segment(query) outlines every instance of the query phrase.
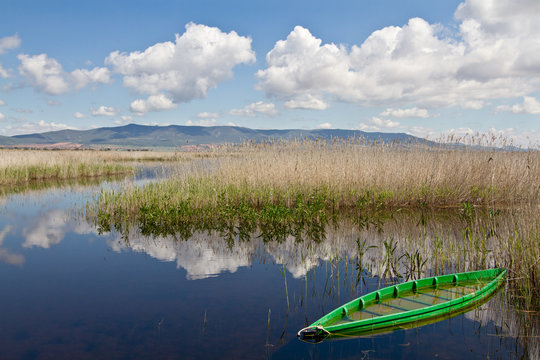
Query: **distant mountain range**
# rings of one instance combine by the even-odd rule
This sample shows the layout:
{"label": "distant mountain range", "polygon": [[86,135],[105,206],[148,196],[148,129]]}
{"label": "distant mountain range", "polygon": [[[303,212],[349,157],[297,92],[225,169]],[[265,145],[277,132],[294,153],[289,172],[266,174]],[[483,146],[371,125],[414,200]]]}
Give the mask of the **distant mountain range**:
{"label": "distant mountain range", "polygon": [[335,138],[346,138],[361,137],[369,141],[381,140],[385,142],[425,142],[423,139],[402,133],[365,132],[357,130],[327,129],[305,130],[294,129],[282,130],[261,130],[229,126],[213,126],[209,127],[172,125],[168,126],[149,126],[133,124],[123,126],[98,128],[89,130],[64,130],[41,133],[10,136],[11,137],[0,136],[0,146],[11,147],[37,145],[44,147],[49,147],[54,144],[75,145],[82,147],[123,147],[127,148],[142,147],[177,147],[206,144],[240,143],[246,141],[260,142],[269,139],[320,138],[328,140]]}

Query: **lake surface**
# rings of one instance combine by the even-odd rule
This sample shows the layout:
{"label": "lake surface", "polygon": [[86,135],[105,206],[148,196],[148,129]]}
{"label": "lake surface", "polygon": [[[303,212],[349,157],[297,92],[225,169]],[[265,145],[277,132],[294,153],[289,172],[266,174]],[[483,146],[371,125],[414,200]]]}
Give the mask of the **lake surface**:
{"label": "lake surface", "polygon": [[[24,192],[0,198],[0,359],[84,359],[107,358],[143,359],[172,358],[195,359],[213,358],[288,359],[410,359],[493,359],[534,358],[538,353],[538,318],[525,318],[505,300],[503,289],[484,305],[462,315],[421,327],[373,336],[309,344],[296,339],[297,331],[343,303],[395,281],[383,265],[386,253],[382,244],[387,233],[398,234],[400,229],[362,229],[348,224],[328,229],[325,240],[318,242],[297,242],[291,237],[282,242],[263,242],[255,233],[250,241],[228,241],[216,233],[198,233],[185,242],[171,237],[144,237],[134,228],[122,234],[113,232],[102,234],[83,217],[84,204],[92,200],[100,187],[116,186],[106,183],[97,186],[72,186]],[[441,270],[435,260],[430,258],[428,249],[420,276],[428,276]],[[520,330],[524,323],[537,328],[524,337]],[[394,237],[396,251],[408,249],[398,237]],[[431,221],[436,228],[447,226],[443,218]],[[357,238],[363,241],[365,254],[360,254]],[[395,270],[404,274],[408,271],[402,263]],[[489,267],[489,253],[484,262]]]}

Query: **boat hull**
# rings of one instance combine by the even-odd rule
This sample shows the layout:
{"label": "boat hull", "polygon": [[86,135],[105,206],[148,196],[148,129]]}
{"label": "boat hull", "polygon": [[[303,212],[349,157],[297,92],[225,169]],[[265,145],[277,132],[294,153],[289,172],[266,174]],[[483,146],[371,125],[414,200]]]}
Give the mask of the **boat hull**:
{"label": "boat hull", "polygon": [[388,328],[395,328],[413,323],[424,323],[433,318],[444,318],[458,312],[468,309],[489,297],[502,285],[506,275],[506,270],[502,269],[485,270],[438,276],[393,285],[370,293],[349,302],[329,313],[298,333],[299,338],[303,340],[311,340],[349,332],[360,333],[379,333]]}

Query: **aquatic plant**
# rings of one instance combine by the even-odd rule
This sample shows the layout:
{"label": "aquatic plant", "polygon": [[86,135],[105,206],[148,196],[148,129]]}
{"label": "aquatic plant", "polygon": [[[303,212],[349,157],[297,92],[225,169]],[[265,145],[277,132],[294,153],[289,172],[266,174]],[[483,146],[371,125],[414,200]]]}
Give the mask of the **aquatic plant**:
{"label": "aquatic plant", "polygon": [[[266,242],[283,242],[293,236],[298,243],[305,240],[324,241],[330,228],[337,226],[342,220],[351,221],[359,231],[374,231],[385,236],[377,245],[386,254],[372,270],[392,277],[402,275],[418,276],[427,271],[465,270],[499,266],[509,269],[510,280],[521,292],[524,306],[533,301],[538,291],[539,246],[540,156],[538,151],[503,151],[494,148],[460,147],[430,147],[419,145],[388,144],[368,145],[353,138],[341,142],[307,141],[273,142],[226,147],[219,150],[222,157],[182,163],[169,179],[137,187],[132,186],[100,193],[95,204],[89,204],[87,215],[103,232],[113,229],[121,231],[130,226],[138,227],[147,236],[174,236],[179,239],[187,239],[196,231],[216,231],[232,244],[239,239],[246,241],[255,236]],[[409,210],[417,210],[414,226],[418,232],[410,235],[407,248],[402,248],[402,235],[388,232],[387,226]],[[452,217],[452,232],[442,228],[430,233],[428,229],[441,221],[454,208],[460,215]],[[433,210],[441,209],[438,219],[434,218]],[[433,256],[428,258],[431,247]]]}
{"label": "aquatic plant", "polygon": [[114,151],[92,150],[32,150],[10,149],[0,149],[0,186],[15,186],[43,182],[60,181],[72,179],[79,179],[127,174],[132,174],[135,170],[136,163],[162,162],[175,163],[188,161],[196,159],[224,156],[224,154],[211,151],[204,152],[150,151]]}
{"label": "aquatic plant", "polygon": [[406,261],[406,267],[407,269],[405,275],[405,280],[414,279],[419,279],[422,277],[423,271],[428,259],[423,257],[418,248],[414,253],[410,253],[406,251],[403,255]]}
{"label": "aquatic plant", "polygon": [[386,277],[393,278],[397,278],[401,277],[399,270],[399,262],[402,256],[397,256],[396,252],[397,244],[391,236],[389,239],[383,241],[384,249],[382,265],[383,263],[383,269],[382,276],[386,278]]}
{"label": "aquatic plant", "polygon": [[136,196],[127,192],[116,200],[129,202],[132,207],[139,207],[144,202],[153,201],[152,194],[164,193],[169,194],[171,203],[184,200],[186,193],[190,195],[190,202],[197,208],[204,204],[216,205],[226,199],[231,204],[246,203],[256,209],[267,203],[277,204],[303,211],[302,204],[308,205],[315,211],[325,208],[334,212],[344,209],[353,209],[359,216],[359,226],[371,226],[374,219],[365,219],[365,210],[397,209],[405,207],[419,207],[426,208],[456,206],[512,206],[517,204],[538,202],[540,194],[537,184],[540,177],[540,153],[536,151],[522,151],[516,152],[462,148],[386,145],[366,146],[361,143],[351,141],[337,142],[330,144],[320,141],[293,141],[276,144],[250,144],[220,150],[223,156],[217,161],[197,161],[187,173],[184,166],[168,180],[148,188]]}

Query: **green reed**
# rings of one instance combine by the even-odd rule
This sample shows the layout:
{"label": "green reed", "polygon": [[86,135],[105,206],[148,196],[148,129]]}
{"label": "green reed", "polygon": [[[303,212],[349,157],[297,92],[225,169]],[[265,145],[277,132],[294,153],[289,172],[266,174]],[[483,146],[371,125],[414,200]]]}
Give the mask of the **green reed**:
{"label": "green reed", "polygon": [[75,179],[112,176],[124,174],[129,174],[133,173],[135,169],[133,167],[120,164],[80,163],[68,163],[66,164],[48,164],[24,166],[11,166],[0,169],[0,185],[5,186],[9,186],[48,181],[54,181]]}
{"label": "green reed", "polygon": [[225,151],[186,152],[170,151],[109,151],[87,150],[38,150],[0,149],[0,186],[13,186],[36,182],[62,181],[69,179],[76,179],[131,174],[135,171],[134,162],[154,163],[158,162],[172,164],[176,164],[194,160],[228,156]]}
{"label": "green reed", "polygon": [[[266,242],[282,242],[291,236],[296,240],[324,241],[329,228],[336,227],[344,219],[354,224],[359,231],[374,231],[388,236],[378,244],[362,244],[377,247],[387,255],[380,257],[383,272],[397,277],[400,267],[409,269],[407,276],[419,277],[426,269],[449,270],[501,266],[510,270],[512,284],[521,290],[524,303],[531,302],[538,293],[539,233],[538,207],[540,196],[540,157],[538,152],[513,152],[441,149],[416,147],[409,148],[385,146],[363,147],[357,144],[293,143],[258,146],[253,145],[227,149],[231,156],[186,164],[170,179],[145,185],[101,192],[95,202],[88,205],[87,216],[102,231],[125,231],[134,227],[145,236],[173,236],[178,239],[189,239],[194,233],[202,231],[219,233],[232,247],[237,240],[247,241],[254,235]],[[415,225],[418,231],[407,240],[394,240],[402,237],[387,234],[386,225],[412,208],[417,215]],[[442,231],[430,236],[427,229],[434,220],[432,213],[434,209],[441,209],[441,214],[459,211],[453,233]],[[429,266],[425,261],[431,252],[436,262]],[[399,250],[396,246],[405,242],[409,243],[407,251]]]}

